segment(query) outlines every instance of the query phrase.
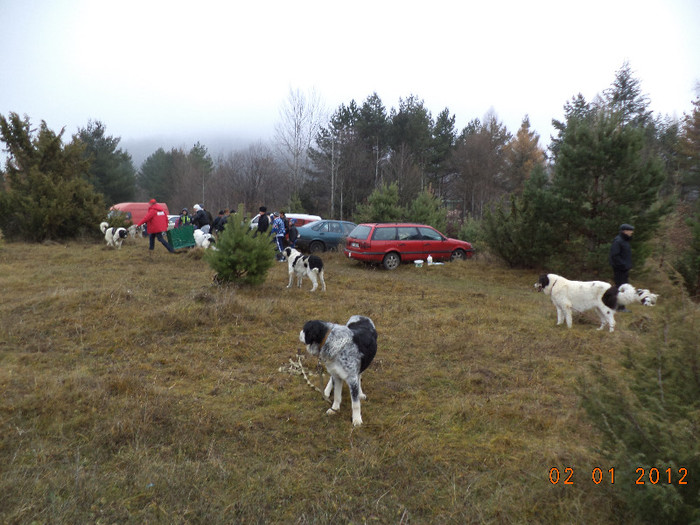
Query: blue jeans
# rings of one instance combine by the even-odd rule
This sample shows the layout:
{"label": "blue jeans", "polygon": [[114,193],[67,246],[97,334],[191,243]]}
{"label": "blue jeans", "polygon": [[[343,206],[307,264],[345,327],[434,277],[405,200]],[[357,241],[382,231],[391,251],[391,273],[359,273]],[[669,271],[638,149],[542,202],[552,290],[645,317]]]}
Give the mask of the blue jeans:
{"label": "blue jeans", "polygon": [[154,234],[153,233],[149,235],[149,250],[154,250],[155,240],[156,238],[167,248],[169,252],[173,253],[175,251],[171,245],[163,238],[163,232],[159,232]]}

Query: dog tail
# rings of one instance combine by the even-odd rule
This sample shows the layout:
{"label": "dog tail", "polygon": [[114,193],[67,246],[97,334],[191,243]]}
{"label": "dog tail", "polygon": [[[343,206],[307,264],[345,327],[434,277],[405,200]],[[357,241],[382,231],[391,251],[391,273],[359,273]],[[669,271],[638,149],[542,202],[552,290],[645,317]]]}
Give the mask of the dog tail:
{"label": "dog tail", "polygon": [[616,310],[618,303],[618,293],[619,291],[617,286],[612,286],[607,289],[604,293],[602,297],[602,301],[604,305],[613,310]]}

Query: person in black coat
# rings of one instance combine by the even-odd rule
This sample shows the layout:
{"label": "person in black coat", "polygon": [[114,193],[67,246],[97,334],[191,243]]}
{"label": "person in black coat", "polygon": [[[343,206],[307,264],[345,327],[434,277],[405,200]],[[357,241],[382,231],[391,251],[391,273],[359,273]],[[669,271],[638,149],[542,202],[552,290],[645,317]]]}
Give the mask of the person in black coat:
{"label": "person in black coat", "polygon": [[211,225],[211,221],[205,209],[198,204],[196,204],[192,207],[195,212],[191,222],[194,225],[195,229],[201,229],[205,233],[209,233]]}
{"label": "person in black coat", "polygon": [[[634,231],[634,226],[625,223],[620,226],[620,231],[611,244],[609,256],[609,262],[613,270],[615,286],[619,286],[628,283],[630,270],[632,267],[632,261],[630,241]],[[619,311],[627,311],[623,305]]]}
{"label": "person in black coat", "polygon": [[270,222],[267,213],[267,209],[264,205],[259,208],[259,216],[257,226],[257,233],[266,233],[269,227]]}

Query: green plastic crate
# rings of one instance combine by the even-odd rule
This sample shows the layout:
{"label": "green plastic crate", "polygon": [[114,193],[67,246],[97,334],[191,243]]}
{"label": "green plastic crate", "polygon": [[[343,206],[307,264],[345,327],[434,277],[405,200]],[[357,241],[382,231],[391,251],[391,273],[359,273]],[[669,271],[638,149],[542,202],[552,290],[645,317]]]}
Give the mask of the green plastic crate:
{"label": "green plastic crate", "polygon": [[191,225],[186,225],[179,228],[172,229],[167,231],[167,240],[175,250],[188,247],[193,247],[196,245],[193,234],[195,228]]}

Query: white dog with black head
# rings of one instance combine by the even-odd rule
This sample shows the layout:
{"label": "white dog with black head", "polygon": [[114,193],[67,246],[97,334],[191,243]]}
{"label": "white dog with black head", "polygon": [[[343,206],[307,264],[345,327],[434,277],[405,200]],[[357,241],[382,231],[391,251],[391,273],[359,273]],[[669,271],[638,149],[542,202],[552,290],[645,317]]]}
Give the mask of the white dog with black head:
{"label": "white dog with black head", "polygon": [[126,229],[122,227],[109,227],[109,223],[103,221],[100,225],[100,229],[105,236],[105,240],[107,244],[107,246],[111,246],[120,249],[123,241],[127,237],[128,233]]}
{"label": "white dog with black head", "polygon": [[360,426],[362,422],[360,401],[367,399],[361,388],[361,374],[371,363],[377,352],[377,334],[375,326],[369,317],[354,315],[343,325],[317,320],[307,321],[298,337],[311,355],[317,356],[324,365],[331,377],[324,391],[324,397],[329,400],[332,389],[334,393],[332,405],[326,414],[333,415],[339,411],[342,397],[342,383],[347,382],[350,391],[352,410],[352,426]]}
{"label": "white dog with black head", "polygon": [[608,324],[610,333],[614,331],[615,323],[614,315],[618,302],[618,289],[608,283],[600,281],[573,281],[555,274],[540,275],[538,282],[534,285],[536,289],[550,295],[557,312],[557,326],[566,321],[568,328],[572,328],[572,311],[583,312],[594,309],[601,321],[600,330]]}
{"label": "white dog with black head", "polygon": [[291,288],[295,274],[297,278],[297,287],[301,288],[303,276],[307,276],[312,281],[313,285],[310,291],[313,292],[318,288],[318,279],[320,279],[322,286],[322,290],[326,292],[326,287],[324,277],[324,267],[322,259],[315,255],[305,256],[295,249],[287,246],[283,251],[288,263],[289,282],[287,288]]}

